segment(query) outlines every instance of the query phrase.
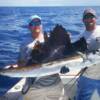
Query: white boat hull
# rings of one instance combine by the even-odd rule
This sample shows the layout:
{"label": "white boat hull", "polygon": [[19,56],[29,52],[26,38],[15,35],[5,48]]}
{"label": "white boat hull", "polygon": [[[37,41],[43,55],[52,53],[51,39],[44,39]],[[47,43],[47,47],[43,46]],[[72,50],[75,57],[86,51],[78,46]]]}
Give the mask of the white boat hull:
{"label": "white boat hull", "polygon": [[[60,74],[60,76],[64,85],[64,87],[66,91],[67,94],[65,94],[69,96],[67,97],[73,98],[75,96],[76,90],[76,84],[74,84],[74,85],[72,84],[76,81],[75,80],[79,77],[75,75],[79,72],[79,70],[75,70],[77,71],[66,73],[68,74]],[[15,86],[14,86],[4,95],[6,96],[0,97],[0,98],[4,98],[2,99],[0,99],[1,100],[15,100],[16,97],[16,100],[20,100],[20,98],[22,98],[24,96],[21,91],[22,91],[22,89],[25,83],[26,78],[21,79]],[[74,80],[70,82],[70,80],[74,79],[72,78],[77,78],[75,79]],[[31,95],[27,95],[30,97],[31,97]],[[32,91],[32,89],[28,90],[31,91]],[[29,100],[27,99],[23,98],[26,100]],[[6,98],[8,99],[3,99]],[[70,88],[70,92],[69,90]],[[72,86],[73,85],[73,88]]]}

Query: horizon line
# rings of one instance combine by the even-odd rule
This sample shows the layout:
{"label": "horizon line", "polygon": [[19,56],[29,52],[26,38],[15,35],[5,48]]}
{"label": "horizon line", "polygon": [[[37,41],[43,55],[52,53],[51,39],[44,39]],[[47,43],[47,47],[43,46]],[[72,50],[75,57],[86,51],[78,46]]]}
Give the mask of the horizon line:
{"label": "horizon line", "polygon": [[18,6],[20,5],[10,5],[12,6],[6,5],[0,5],[0,7],[66,7],[73,6],[77,7],[78,6],[83,6],[81,7],[85,6],[89,7],[87,6],[92,6],[97,7],[95,6],[100,6],[100,5],[63,5],[65,6],[61,5],[53,5],[45,6],[47,5],[43,6],[45,5],[40,6],[38,5],[33,6],[25,5],[26,6],[22,5]]}

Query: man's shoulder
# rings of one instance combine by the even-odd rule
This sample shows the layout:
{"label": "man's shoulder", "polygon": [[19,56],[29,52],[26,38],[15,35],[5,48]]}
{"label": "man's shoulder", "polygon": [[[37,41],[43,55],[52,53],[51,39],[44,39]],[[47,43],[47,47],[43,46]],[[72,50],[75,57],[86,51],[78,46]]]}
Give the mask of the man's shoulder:
{"label": "man's shoulder", "polygon": [[97,31],[100,31],[100,25],[97,25],[96,28]]}
{"label": "man's shoulder", "polygon": [[98,28],[100,28],[100,25],[97,25]]}
{"label": "man's shoulder", "polygon": [[100,37],[100,25],[97,25],[95,30],[93,36],[98,37]]}

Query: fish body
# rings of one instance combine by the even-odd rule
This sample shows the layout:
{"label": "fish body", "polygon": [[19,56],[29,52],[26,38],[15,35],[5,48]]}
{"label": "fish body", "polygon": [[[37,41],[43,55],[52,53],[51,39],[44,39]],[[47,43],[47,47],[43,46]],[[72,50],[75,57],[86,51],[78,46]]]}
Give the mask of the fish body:
{"label": "fish body", "polygon": [[59,73],[62,67],[62,66],[66,66],[70,71],[77,69],[81,69],[80,70],[85,67],[91,67],[96,65],[100,65],[100,55],[95,55],[91,53],[86,56],[89,58],[84,61],[84,58],[82,57],[83,56],[78,54],[65,57],[65,58],[52,61],[45,63],[38,64],[34,64],[30,66],[22,66],[24,67],[18,66],[20,67],[15,68],[1,69],[0,71],[0,75],[5,75],[11,77],[40,77],[54,74]]}

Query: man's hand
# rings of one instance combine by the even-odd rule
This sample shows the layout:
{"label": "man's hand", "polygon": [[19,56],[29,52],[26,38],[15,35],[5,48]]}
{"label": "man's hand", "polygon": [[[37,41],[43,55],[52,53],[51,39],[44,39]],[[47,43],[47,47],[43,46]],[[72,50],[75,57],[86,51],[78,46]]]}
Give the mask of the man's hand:
{"label": "man's hand", "polygon": [[65,74],[69,72],[69,68],[68,68],[65,66],[63,66],[60,71],[61,74]]}
{"label": "man's hand", "polygon": [[18,66],[17,64],[13,65],[8,65],[4,67],[4,69],[15,68],[19,67]]}

